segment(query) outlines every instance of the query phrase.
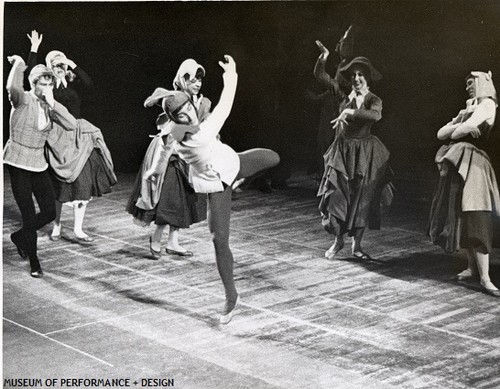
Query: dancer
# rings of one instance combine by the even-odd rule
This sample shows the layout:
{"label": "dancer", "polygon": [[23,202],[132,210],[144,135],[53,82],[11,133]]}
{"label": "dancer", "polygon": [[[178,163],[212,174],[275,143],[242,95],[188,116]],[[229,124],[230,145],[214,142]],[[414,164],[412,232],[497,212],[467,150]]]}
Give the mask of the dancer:
{"label": "dancer", "polygon": [[[93,238],[83,231],[83,224],[86,208],[91,199],[111,192],[111,188],[117,181],[113,169],[113,163],[101,131],[90,123],[81,118],[81,94],[93,90],[94,86],[91,79],[84,70],[69,59],[61,51],[50,51],[46,57],[46,66],[53,71],[57,81],[54,90],[54,98],[66,107],[73,116],[78,120],[80,131],[69,133],[56,126],[47,140],[47,152],[51,176],[56,194],[56,217],[50,239],[56,241],[60,239],[62,227],[61,220],[63,203],[73,206],[74,222],[73,232],[75,242],[84,243],[93,242]],[[35,30],[28,37],[31,42],[31,49],[28,61],[28,66],[34,66],[37,61],[37,51],[44,37]]]}
{"label": "dancer", "polygon": [[279,157],[273,151],[265,149],[254,149],[238,155],[233,149],[220,141],[217,136],[230,113],[235,96],[237,80],[236,65],[232,57],[225,55],[226,62],[218,62],[224,71],[223,77],[224,87],[218,104],[208,118],[200,123],[197,116],[195,107],[186,93],[176,91],[164,91],[165,95],[162,101],[163,110],[173,122],[168,136],[164,136],[164,149],[158,156],[149,171],[144,174],[146,178],[156,181],[172,152],[172,148],[176,146],[180,157],[189,164],[189,181],[197,193],[208,193],[208,224],[213,237],[217,266],[225,289],[226,301],[220,320],[220,324],[227,324],[232,319],[238,298],[233,276],[233,257],[229,244],[232,183],[238,178],[248,177],[279,163]]}
{"label": "dancer", "polygon": [[492,250],[493,232],[493,216],[500,216],[500,198],[495,175],[488,156],[484,150],[496,117],[497,97],[491,73],[472,71],[466,79],[466,90],[470,97],[466,102],[466,108],[460,111],[458,115],[437,132],[438,139],[450,142],[438,150],[435,160],[438,166],[440,176],[437,189],[431,206],[429,234],[432,242],[440,246],[447,252],[455,252],[463,248],[467,251],[468,268],[456,276],[459,281],[479,276],[481,288],[486,293],[500,298],[500,290],[490,281],[489,270],[489,254]]}
{"label": "dancer", "polygon": [[356,57],[339,69],[341,75],[351,80],[352,91],[349,95],[343,92],[336,78],[332,78],[325,72],[325,64],[330,51],[318,41],[316,41],[321,52],[313,73],[322,84],[333,89],[340,103],[340,115],[332,122],[337,134],[335,139],[324,156],[325,170],[318,193],[321,198],[319,208],[323,218],[322,223],[328,232],[335,235],[335,241],[325,254],[326,258],[333,259],[344,246],[345,233],[353,237],[352,254],[357,259],[367,260],[372,258],[362,248],[361,243],[365,227],[380,228],[380,203],[383,195],[386,205],[392,200],[392,192],[385,179],[389,156],[389,152],[379,139],[370,133],[373,123],[381,119],[382,100],[369,91],[368,83],[381,79],[381,75],[366,57]]}
{"label": "dancer", "polygon": [[[37,253],[37,230],[54,220],[55,216],[55,197],[51,181],[47,172],[48,165],[44,155],[44,149],[45,143],[53,127],[54,122],[58,122],[64,129],[74,131],[77,127],[76,120],[63,105],[55,101],[52,90],[55,82],[55,77],[52,71],[43,65],[37,65],[31,71],[28,78],[32,89],[28,92],[24,91],[23,84],[23,76],[27,67],[23,59],[16,55],[7,58],[13,66],[7,80],[6,87],[12,107],[10,119],[10,135],[4,150],[4,163],[8,165],[13,194],[21,213],[23,224],[22,228],[11,235],[12,242],[16,245],[18,252],[22,258],[29,258],[31,270],[31,276],[37,278],[42,277],[43,273]],[[40,212],[36,212],[33,196],[35,196]]]}
{"label": "dancer", "polygon": [[[157,125],[159,132],[153,139],[146,153],[126,209],[140,225],[146,226],[155,221],[155,230],[149,239],[151,256],[155,259],[161,258],[161,239],[165,227],[169,225],[169,233],[166,250],[168,254],[183,256],[192,256],[193,252],[187,250],[178,243],[179,228],[187,228],[191,225],[206,219],[206,195],[196,193],[189,184],[189,169],[187,164],[173,151],[166,169],[158,180],[157,185],[153,185],[142,176],[150,168],[155,154],[161,146],[162,142],[161,138],[167,134],[169,118],[163,113],[157,118]],[[206,70],[193,59],[187,59],[181,64],[173,83],[174,89],[183,91],[191,100],[196,108],[199,122],[203,120],[209,115],[211,104],[209,99],[199,94]],[[166,89],[158,88],[157,93],[146,100],[145,107],[151,107],[162,99],[162,92]]]}

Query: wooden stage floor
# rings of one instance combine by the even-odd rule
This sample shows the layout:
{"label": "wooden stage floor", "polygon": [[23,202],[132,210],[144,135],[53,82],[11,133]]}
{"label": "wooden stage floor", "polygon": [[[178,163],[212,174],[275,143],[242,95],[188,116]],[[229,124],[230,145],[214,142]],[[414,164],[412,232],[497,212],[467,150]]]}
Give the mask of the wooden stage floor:
{"label": "wooden stage floor", "polygon": [[[424,233],[428,209],[425,204],[398,200],[385,219],[382,230],[366,232],[365,248],[376,260],[365,262],[349,258],[347,248],[342,258],[329,261],[323,257],[332,239],[321,227],[313,179],[293,177],[290,189],[266,194],[250,189],[234,195],[230,241],[235,257],[235,278],[243,302],[230,325],[220,326],[216,320],[224,302],[222,286],[216,269],[211,239],[205,221],[181,233],[181,243],[196,254],[188,259],[164,255],[158,262],[151,259],[147,243],[150,229],[136,226],[124,210],[134,177],[123,174],[113,193],[90,203],[86,218],[87,229],[97,240],[87,247],[67,240],[53,242],[48,239],[49,227],[39,233],[39,253],[45,273],[43,280],[29,277],[29,264],[19,257],[8,235],[19,227],[20,217],[6,176],[4,193],[3,258],[3,375],[4,379],[58,379],[62,388],[61,379],[131,379],[130,387],[146,387],[141,379],[162,378],[173,380],[175,389],[264,388],[500,388],[500,300],[480,293],[477,282],[458,284],[451,278],[465,266],[464,258],[446,255],[429,243]],[[500,285],[500,254],[496,250],[492,259],[492,280]],[[71,211],[65,208],[66,233],[71,236]],[[173,381],[158,381],[165,386]]]}

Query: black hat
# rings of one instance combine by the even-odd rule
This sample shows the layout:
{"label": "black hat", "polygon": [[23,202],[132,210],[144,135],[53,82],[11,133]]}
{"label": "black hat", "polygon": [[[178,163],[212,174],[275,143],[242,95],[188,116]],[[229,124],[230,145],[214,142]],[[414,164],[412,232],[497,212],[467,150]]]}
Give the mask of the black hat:
{"label": "black hat", "polygon": [[365,57],[356,57],[350,61],[347,65],[343,66],[340,70],[343,76],[349,79],[348,74],[351,69],[354,65],[361,65],[367,68],[369,72],[368,76],[369,76],[370,80],[377,81],[381,79],[382,77],[381,73],[378,72],[371,63],[369,59]]}

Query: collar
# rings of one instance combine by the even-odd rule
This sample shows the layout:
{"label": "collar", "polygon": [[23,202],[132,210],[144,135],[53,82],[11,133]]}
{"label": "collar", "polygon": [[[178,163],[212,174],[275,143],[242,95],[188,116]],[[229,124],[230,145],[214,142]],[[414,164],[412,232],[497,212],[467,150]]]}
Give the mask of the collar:
{"label": "collar", "polygon": [[56,77],[56,83],[55,87],[58,88],[59,88],[62,83],[63,86],[61,87],[66,88],[67,86],[67,82],[66,78],[61,78],[63,79]]}
{"label": "collar", "polygon": [[203,98],[203,94],[193,95],[193,102],[196,108],[199,109],[201,105],[201,102]]}
{"label": "collar", "polygon": [[362,97],[364,100],[364,98],[369,92],[369,88],[367,87],[357,92],[353,90],[351,92],[348,96],[349,100],[351,100],[354,98],[358,98]]}

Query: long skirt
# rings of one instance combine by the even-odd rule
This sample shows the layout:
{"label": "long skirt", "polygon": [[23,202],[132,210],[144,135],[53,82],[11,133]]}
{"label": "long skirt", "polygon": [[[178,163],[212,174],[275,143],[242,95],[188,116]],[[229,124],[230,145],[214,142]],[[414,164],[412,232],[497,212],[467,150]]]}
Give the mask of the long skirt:
{"label": "long skirt", "polygon": [[488,155],[482,150],[467,141],[459,141],[444,145],[438,150],[435,160],[440,172],[440,176],[431,207],[428,233],[432,241],[448,252],[454,252],[462,248],[470,248],[489,253],[493,246],[493,225],[495,216],[500,216],[500,197],[494,171],[491,165]]}
{"label": "long skirt", "polygon": [[146,210],[139,208],[135,205],[140,195],[142,176],[142,167],[140,170],[135,182],[134,187],[127,206],[127,211],[146,226],[152,222],[158,225],[169,225],[179,228],[187,228],[191,225],[207,219],[207,198],[206,194],[196,194],[188,182],[188,168],[185,162],[174,155],[170,158],[160,194],[159,200],[154,209],[150,210]]}
{"label": "long skirt", "polygon": [[94,197],[99,197],[112,191],[112,186],[116,184],[116,180],[114,174],[109,168],[99,150],[95,148],[91,153],[81,172],[75,181],[68,183],[58,180],[54,173],[49,176],[51,176],[57,200],[61,202],[83,201],[87,201]]}
{"label": "long skirt", "polygon": [[392,201],[392,188],[389,182],[388,174],[390,170],[388,166],[389,152],[377,136],[371,135],[361,138],[351,138],[339,133],[339,135],[324,155],[325,169],[318,193],[321,198],[319,208],[322,215],[322,224],[328,232],[337,235],[347,233],[351,236],[355,234],[356,230],[367,227],[375,229],[380,228],[382,206],[388,206]]}
{"label": "long skirt", "polygon": [[429,221],[428,235],[433,243],[441,247],[447,252],[452,253],[462,249],[477,249],[487,253],[491,252],[493,244],[493,215],[491,211],[462,211],[462,195],[464,186],[464,182],[455,167],[450,166],[447,175],[439,179],[432,203]]}

